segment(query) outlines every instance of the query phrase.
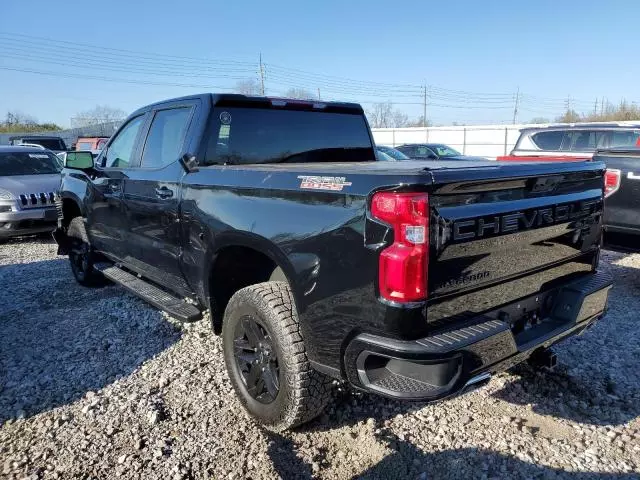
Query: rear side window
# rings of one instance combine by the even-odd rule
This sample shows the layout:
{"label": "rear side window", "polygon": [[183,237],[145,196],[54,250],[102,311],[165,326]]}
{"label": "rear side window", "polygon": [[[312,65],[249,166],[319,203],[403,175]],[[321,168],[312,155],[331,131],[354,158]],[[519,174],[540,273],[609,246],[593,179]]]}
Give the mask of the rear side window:
{"label": "rear side window", "polygon": [[148,134],[145,145],[142,160],[142,167],[147,168],[158,168],[163,167],[177,160],[180,155],[188,125],[191,111],[190,107],[178,108],[158,111],[155,115]]}
{"label": "rear side window", "polygon": [[620,131],[613,131],[601,132],[598,147],[610,148],[631,147],[640,147],[640,131],[636,130]]}
{"label": "rear side window", "polygon": [[362,114],[238,107],[217,107],[213,114],[217,120],[207,156],[208,163],[241,164],[288,162],[302,163],[321,162],[342,162],[375,161],[376,159],[366,122]]}
{"label": "rear side window", "polygon": [[410,146],[400,146],[395,148],[400,151],[402,153],[410,157],[411,156],[415,155],[415,148]]}
{"label": "rear side window", "polygon": [[586,130],[575,130],[566,133],[567,137],[562,147],[563,150],[576,151],[578,152],[583,151],[595,151],[597,144],[597,136],[598,132]]}
{"label": "rear side window", "polygon": [[549,131],[547,132],[542,132],[532,135],[532,140],[539,149],[546,150],[560,150],[565,132],[561,131]]}
{"label": "rear side window", "polygon": [[47,139],[43,140],[36,140],[34,143],[41,145],[46,148],[52,150],[64,150],[67,148],[66,147],[62,141],[63,140],[55,139]]}

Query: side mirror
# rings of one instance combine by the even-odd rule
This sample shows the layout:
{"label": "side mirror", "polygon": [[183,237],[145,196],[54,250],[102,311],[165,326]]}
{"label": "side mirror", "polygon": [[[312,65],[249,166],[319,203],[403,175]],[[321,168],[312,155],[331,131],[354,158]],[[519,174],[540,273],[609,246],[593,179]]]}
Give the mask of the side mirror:
{"label": "side mirror", "polygon": [[83,170],[95,167],[94,166],[93,157],[91,152],[85,151],[70,151],[66,152],[66,156],[64,162],[64,167],[69,168]]}
{"label": "side mirror", "polygon": [[436,155],[432,153],[431,153],[427,155],[427,159],[433,160],[437,160],[439,157]]}
{"label": "side mirror", "polygon": [[196,158],[194,155],[187,153],[182,156],[179,161],[182,166],[187,173],[192,173],[198,171],[198,163]]}

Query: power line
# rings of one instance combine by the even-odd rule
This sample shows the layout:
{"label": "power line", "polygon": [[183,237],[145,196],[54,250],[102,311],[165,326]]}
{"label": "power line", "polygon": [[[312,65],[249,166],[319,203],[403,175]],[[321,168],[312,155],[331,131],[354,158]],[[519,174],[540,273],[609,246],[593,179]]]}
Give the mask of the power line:
{"label": "power line", "polygon": [[[247,61],[225,60],[145,52],[127,49],[105,47],[84,43],[52,39],[53,38],[5,32],[0,32],[0,40],[8,43],[14,50],[25,51],[25,46],[31,45],[42,51],[62,53],[59,48],[70,50],[72,55],[81,53],[81,61],[88,61],[87,56],[94,55],[103,63],[109,63],[114,67],[134,64],[140,71],[142,66],[161,67],[162,71],[179,76],[190,76],[170,69],[188,69],[192,77],[196,71],[206,73],[224,69],[228,72],[215,75],[224,78],[235,78],[228,73],[244,73],[255,68],[255,63]],[[320,74],[269,63],[272,77],[280,83],[291,85],[294,80],[301,88],[320,88],[341,93],[368,94],[384,97],[399,96],[403,94],[407,96],[423,97],[423,85],[358,80],[332,75]],[[492,92],[473,92],[429,85],[429,98],[448,102],[470,104],[491,104],[500,105],[510,103],[513,99],[512,94]],[[564,101],[560,99],[521,94],[520,102],[534,101],[537,105],[542,102],[550,106]],[[591,101],[572,99],[572,104],[579,105],[583,108],[592,105]],[[160,69],[152,72],[143,72],[160,74]],[[71,57],[74,62],[80,61],[77,57]]]}
{"label": "power line", "polygon": [[[53,38],[5,32],[0,32],[0,36],[6,36],[5,40],[11,40],[15,42],[49,46],[49,45],[62,44],[67,48],[92,52],[96,50],[103,52],[100,55],[116,55],[109,52],[116,52],[120,56],[129,56],[137,58],[160,59],[167,61],[171,59],[185,61],[197,62],[198,64],[209,63],[224,65],[229,65],[233,64],[240,65],[255,65],[254,62],[230,60],[214,60],[206,58],[193,57],[178,55],[162,54],[125,49],[99,46],[83,43],[52,39]],[[20,39],[11,39],[12,35],[14,37],[20,37]]]}
{"label": "power line", "polygon": [[234,87],[196,84],[190,84],[163,82],[158,82],[142,80],[137,80],[114,77],[109,77],[79,74],[64,72],[66,73],[28,69],[0,66],[0,70],[12,71],[58,77],[67,78],[74,78],[112,82],[145,85],[167,86],[171,86],[189,88],[214,89],[219,90],[232,90]]}

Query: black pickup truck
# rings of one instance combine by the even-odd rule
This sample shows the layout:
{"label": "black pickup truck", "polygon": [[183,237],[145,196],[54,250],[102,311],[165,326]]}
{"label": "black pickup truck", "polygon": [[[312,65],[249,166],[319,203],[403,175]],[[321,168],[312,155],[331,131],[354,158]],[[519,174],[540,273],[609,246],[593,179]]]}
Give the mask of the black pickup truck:
{"label": "black pickup truck", "polygon": [[555,359],[547,347],[566,337],[583,331],[604,314],[612,278],[598,271],[603,211],[604,165],[599,162],[500,164],[493,162],[376,162],[372,137],[360,105],[208,94],[160,102],[135,111],[114,136],[94,163],[80,152],[69,157],[62,175],[61,217],[55,235],[61,254],[69,254],[72,271],[80,284],[97,285],[107,279],[118,283],[179,319],[193,322],[208,310],[214,331],[222,333],[226,368],[241,402],[257,420],[275,430],[291,427],[316,417],[327,403],[334,378],[357,388],[394,398],[432,401],[451,396],[497,372],[528,359],[547,365]]}
{"label": "black pickup truck", "polygon": [[623,251],[640,251],[640,148],[614,148],[595,152],[594,160],[604,162],[607,168],[605,176],[604,243],[606,248]]}

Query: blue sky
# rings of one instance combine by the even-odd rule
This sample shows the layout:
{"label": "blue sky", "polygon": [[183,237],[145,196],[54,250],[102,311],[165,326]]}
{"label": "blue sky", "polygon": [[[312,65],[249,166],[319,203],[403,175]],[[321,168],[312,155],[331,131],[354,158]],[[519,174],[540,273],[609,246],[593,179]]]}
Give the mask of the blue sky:
{"label": "blue sky", "polygon": [[[521,91],[519,121],[541,116],[551,118],[561,113],[568,96],[577,111],[593,110],[596,98],[617,102],[622,98],[640,102],[637,22],[640,17],[640,1],[538,0],[534,2],[457,0],[446,2],[424,1],[332,1],[233,2],[184,0],[177,2],[111,0],[99,8],[85,1],[67,0],[63,4],[46,0],[4,0],[0,25],[0,117],[12,109],[67,126],[73,116],[100,103],[130,111],[149,102],[190,93],[231,89],[240,78],[256,77],[260,51],[266,66],[266,93],[279,96],[292,86],[301,86],[326,98],[359,101],[367,108],[374,102],[391,101],[413,118],[422,113],[421,85],[428,85],[428,118],[438,124],[460,123],[511,122],[517,88]],[[101,79],[77,78],[80,74]]]}

